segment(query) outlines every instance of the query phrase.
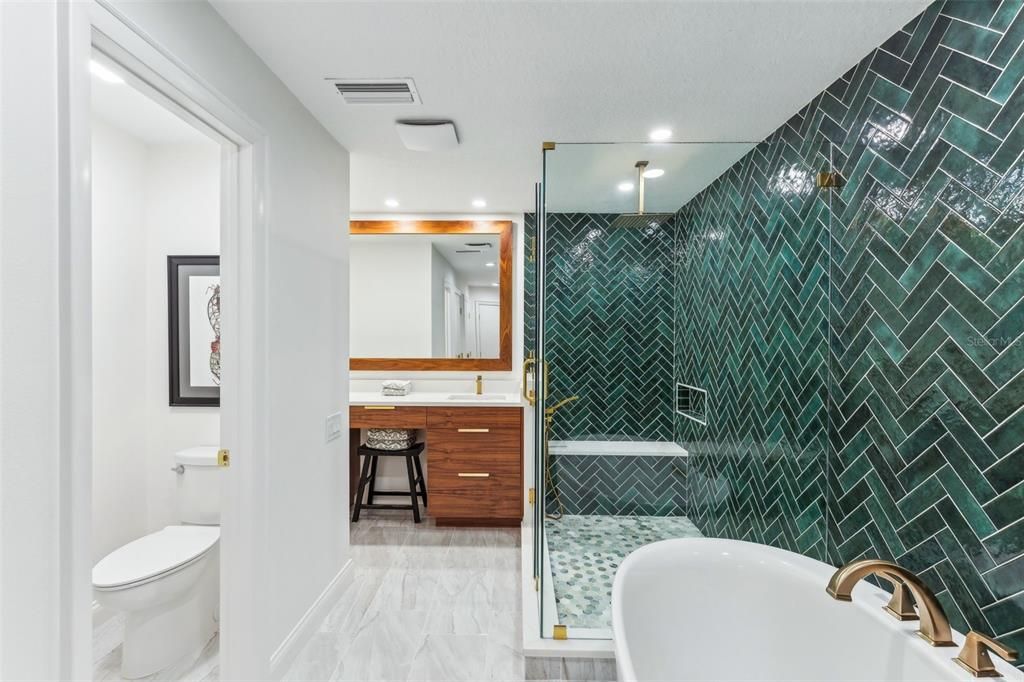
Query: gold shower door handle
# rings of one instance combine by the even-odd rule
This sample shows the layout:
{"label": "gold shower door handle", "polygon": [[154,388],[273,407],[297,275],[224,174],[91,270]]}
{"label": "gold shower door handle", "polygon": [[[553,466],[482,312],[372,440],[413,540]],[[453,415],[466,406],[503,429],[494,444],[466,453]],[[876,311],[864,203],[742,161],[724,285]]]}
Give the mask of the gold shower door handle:
{"label": "gold shower door handle", "polygon": [[531,357],[524,360],[522,368],[522,396],[528,403],[531,406],[535,405],[536,399],[535,390],[528,388],[528,378],[529,368],[536,365],[536,359]]}

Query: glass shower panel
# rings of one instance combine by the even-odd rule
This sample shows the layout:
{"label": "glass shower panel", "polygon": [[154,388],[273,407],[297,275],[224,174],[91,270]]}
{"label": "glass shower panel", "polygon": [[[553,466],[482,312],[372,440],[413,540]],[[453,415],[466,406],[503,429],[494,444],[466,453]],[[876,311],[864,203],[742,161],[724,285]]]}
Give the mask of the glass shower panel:
{"label": "glass shower panel", "polygon": [[818,171],[828,170],[828,148],[796,150],[779,136],[762,143],[559,144],[545,156],[543,209],[537,214],[537,354],[549,376],[537,416],[537,488],[541,527],[536,539],[543,637],[610,638],[610,593],[615,571],[629,551],[662,539],[709,536],[762,542],[824,557],[825,452],[827,448],[828,268],[828,200],[815,183]]}

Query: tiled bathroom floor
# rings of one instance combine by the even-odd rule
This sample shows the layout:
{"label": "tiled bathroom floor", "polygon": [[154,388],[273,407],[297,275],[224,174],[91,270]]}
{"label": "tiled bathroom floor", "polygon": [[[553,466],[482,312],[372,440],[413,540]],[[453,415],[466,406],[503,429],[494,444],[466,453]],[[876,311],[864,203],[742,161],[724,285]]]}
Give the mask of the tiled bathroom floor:
{"label": "tiled bathroom floor", "polygon": [[519,529],[437,528],[429,516],[415,526],[407,513],[372,510],[351,526],[351,542],[355,564],[355,583],[348,587],[285,679],[299,680],[524,680],[524,661],[521,648]]}
{"label": "tiled bathroom floor", "polygon": [[559,520],[545,520],[545,527],[559,621],[571,627],[605,629],[611,629],[611,591],[615,572],[628,554],[646,544],[671,538],[704,537],[686,516],[656,517],[644,516],[566,515]]}
{"label": "tiled bathroom floor", "polygon": [[[393,682],[443,680],[525,680],[521,627],[519,529],[456,529],[436,527],[428,515],[421,524],[413,525],[408,512],[368,511],[351,527],[354,579],[304,650],[299,654],[285,680],[388,680]],[[96,679],[119,679],[121,634],[115,621],[108,627],[96,628]],[[216,637],[195,663],[153,677],[161,679],[216,680]]]}

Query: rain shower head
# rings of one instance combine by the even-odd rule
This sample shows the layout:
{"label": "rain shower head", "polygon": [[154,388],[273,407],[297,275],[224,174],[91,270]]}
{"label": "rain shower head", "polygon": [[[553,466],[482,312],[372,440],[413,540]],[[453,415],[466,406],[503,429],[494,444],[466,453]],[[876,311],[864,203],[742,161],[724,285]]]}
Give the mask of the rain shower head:
{"label": "rain shower head", "polygon": [[673,214],[669,213],[631,213],[629,214],[622,214],[613,220],[608,228],[628,228],[632,229],[657,228],[665,224],[672,218]]}
{"label": "rain shower head", "polygon": [[645,180],[644,173],[649,162],[645,160],[636,162],[635,166],[637,170],[638,180],[638,208],[636,213],[625,213],[620,215],[612,221],[609,228],[657,228],[664,224],[674,216],[670,213],[644,213],[644,206]]}

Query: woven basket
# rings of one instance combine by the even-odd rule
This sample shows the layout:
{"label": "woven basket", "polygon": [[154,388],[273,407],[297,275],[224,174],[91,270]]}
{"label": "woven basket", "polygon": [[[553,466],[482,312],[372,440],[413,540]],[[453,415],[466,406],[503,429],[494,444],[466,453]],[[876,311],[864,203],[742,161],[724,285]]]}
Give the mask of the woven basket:
{"label": "woven basket", "polygon": [[372,428],[367,430],[365,446],[372,449],[383,450],[403,450],[412,447],[415,443],[416,431],[407,429]]}

